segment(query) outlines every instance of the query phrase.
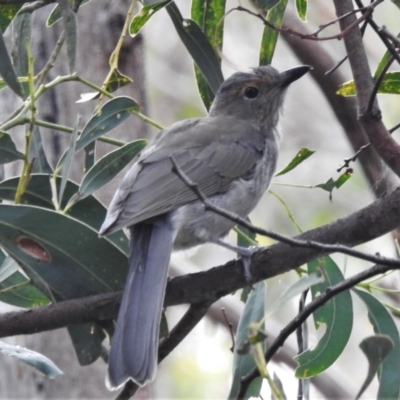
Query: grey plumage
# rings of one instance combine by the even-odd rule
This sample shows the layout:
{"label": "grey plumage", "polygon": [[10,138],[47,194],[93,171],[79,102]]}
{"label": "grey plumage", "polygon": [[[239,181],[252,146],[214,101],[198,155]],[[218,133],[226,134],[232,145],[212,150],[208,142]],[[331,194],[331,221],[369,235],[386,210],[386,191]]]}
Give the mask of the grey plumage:
{"label": "grey plumage", "polygon": [[235,224],[209,211],[205,212],[204,207],[193,192],[172,170],[171,155],[183,171],[211,201],[223,208],[244,217],[252,211],[267,188],[276,167],[279,136],[277,125],[286,87],[308,71],[310,67],[302,66],[280,73],[269,66],[262,66],[245,73],[236,73],[221,85],[208,117],[178,122],[160,132],[153,142],[148,145],[125,176],[111,203],[100,233],[104,235],[128,226],[131,232],[130,268],[110,352],[108,382],[110,388],[117,388],[130,379],[141,385],[153,379],[156,373],[159,326],[171,250],[187,248],[224,237]]}

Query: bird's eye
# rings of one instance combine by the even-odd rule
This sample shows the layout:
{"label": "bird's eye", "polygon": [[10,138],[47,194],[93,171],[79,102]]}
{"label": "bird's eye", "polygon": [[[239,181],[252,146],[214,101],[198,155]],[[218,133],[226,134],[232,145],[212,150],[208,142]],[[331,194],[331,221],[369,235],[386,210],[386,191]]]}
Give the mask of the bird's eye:
{"label": "bird's eye", "polygon": [[259,93],[259,92],[258,88],[249,86],[251,87],[247,87],[244,92],[245,97],[251,100],[252,100],[258,97]]}

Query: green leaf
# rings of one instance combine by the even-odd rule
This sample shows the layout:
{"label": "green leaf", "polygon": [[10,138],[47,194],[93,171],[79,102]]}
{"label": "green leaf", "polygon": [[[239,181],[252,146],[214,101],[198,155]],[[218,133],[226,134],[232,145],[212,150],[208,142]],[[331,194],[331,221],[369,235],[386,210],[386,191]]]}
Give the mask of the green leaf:
{"label": "green leaf", "polygon": [[[191,14],[192,18],[199,26],[214,49],[222,49],[223,45],[223,32],[224,24],[225,4],[226,0],[192,0]],[[214,94],[210,88],[199,68],[195,64],[195,72],[198,89],[203,102],[208,111],[214,99]]]}
{"label": "green leaf", "polygon": [[[266,25],[263,32],[262,41],[260,51],[260,57],[259,61],[260,65],[264,65],[271,64],[276,46],[278,38],[278,32],[274,29],[272,29]],[[264,7],[264,10],[270,9],[267,14],[266,19],[269,22],[274,26],[279,28],[282,26],[283,18],[286,8],[288,0],[282,0],[278,2],[274,1],[277,5],[273,8],[268,5]],[[266,2],[267,3],[273,3],[270,1]]]}
{"label": "green leaf", "polygon": [[35,285],[43,282],[56,294],[63,299],[77,298],[107,292],[117,291],[123,288],[127,270],[127,256],[108,241],[98,237],[98,233],[86,225],[68,216],[46,209],[31,206],[19,205],[2,205],[0,207],[0,243],[8,254],[15,259]]}
{"label": "green leaf", "polygon": [[22,98],[24,97],[21,86],[18,80],[16,73],[14,69],[9,55],[4,41],[3,35],[0,34],[0,74],[9,87],[19,96]]}
{"label": "green leaf", "polygon": [[[49,176],[41,174],[32,174],[31,178],[25,191],[21,198],[21,203],[50,209],[54,209]],[[68,210],[67,215],[76,219],[91,227],[97,231],[99,230],[105,218],[107,210],[95,197],[90,196],[78,203]],[[12,201],[14,200],[19,178],[15,177],[0,183],[0,199]],[[127,255],[129,246],[127,237],[122,230],[109,235],[105,238],[119,248]],[[64,195],[65,201],[60,205],[64,208],[68,199],[72,197],[78,190],[78,186],[75,182],[68,181],[65,188]],[[56,184],[58,190],[60,185],[61,179],[57,177]]]}
{"label": "green leaf", "polygon": [[[387,72],[384,77],[378,91],[379,94],[400,94],[400,71],[395,71],[393,72]],[[347,97],[348,96],[352,96],[356,95],[356,90],[354,81],[348,81],[341,85],[339,89],[336,93],[343,96]]]}
{"label": "green leaf", "polygon": [[109,153],[99,160],[87,173],[84,177],[80,186],[78,195],[80,199],[85,198],[114,178],[126,165],[128,165],[147,144],[147,140],[136,140],[125,145]]}
{"label": "green leaf", "polygon": [[366,379],[356,397],[358,400],[367,388],[374,378],[378,371],[380,366],[383,361],[393,349],[394,344],[390,337],[385,335],[374,335],[366,338],[361,342],[359,346],[366,356],[368,361],[369,366],[368,373]]}
{"label": "green leaf", "polygon": [[400,378],[399,374],[400,366],[400,344],[399,333],[391,315],[387,310],[375,297],[368,293],[363,291],[353,289],[356,294],[360,297],[367,307],[368,311],[368,316],[371,323],[376,334],[387,335],[392,340],[394,345],[393,349],[390,353],[384,360],[381,365],[379,377],[380,381],[377,399],[398,399],[400,394]]}
{"label": "green leaf", "polygon": [[[332,365],[340,355],[348,342],[351,333],[353,320],[353,307],[350,292],[346,291],[336,296],[313,313],[315,325],[317,329],[324,323],[326,329],[324,334],[317,345],[313,350],[309,349],[297,356],[295,358],[299,365],[296,370],[296,377],[302,379],[314,376],[324,371]],[[338,267],[330,257],[324,257],[308,263],[308,273],[323,274],[324,282],[312,286],[311,289],[313,299],[330,287],[340,282],[344,279],[342,273]]]}
{"label": "green leaf", "polygon": [[[381,60],[380,60],[376,70],[374,74],[374,80],[375,80],[379,77],[381,73],[384,69],[392,57],[392,54],[388,49],[384,54]],[[396,36],[399,38],[400,38],[400,33]],[[399,0],[399,4],[400,2],[400,0]]]}
{"label": "green leaf", "polygon": [[40,372],[46,376],[50,378],[54,378],[58,376],[64,373],[49,359],[43,355],[39,353],[23,348],[19,346],[12,346],[7,344],[3,342],[0,342],[0,350],[2,353],[15,358],[33,367]]}
{"label": "green leaf", "polygon": [[101,328],[95,323],[86,323],[84,324],[76,325],[68,327],[68,331],[74,346],[75,351],[80,365],[83,366],[89,365],[96,361],[100,357],[102,350],[102,343],[105,337],[105,335]]}
{"label": "green leaf", "polygon": [[90,170],[93,166],[95,163],[96,143],[96,141],[92,142],[84,148],[85,156],[85,164],[84,171],[86,172]]}
{"label": "green leaf", "polygon": [[275,175],[276,176],[284,175],[295,168],[304,161],[316,152],[312,151],[306,148],[302,148],[291,161],[286,167]]}
{"label": "green leaf", "polygon": [[[59,6],[60,5],[56,5],[51,12],[46,22],[46,26],[49,27],[51,26],[62,18]],[[91,0],[83,0],[80,5],[80,7],[81,7],[89,2]],[[74,3],[74,0],[70,0],[70,6],[72,7]]]}
{"label": "green leaf", "polygon": [[295,2],[296,6],[296,10],[299,17],[302,21],[306,22],[307,20],[307,0],[296,0]]}
{"label": "green leaf", "polygon": [[18,4],[16,5],[1,5],[0,8],[0,29],[2,33],[4,33],[18,12],[21,8],[23,4]]}
{"label": "green leaf", "polygon": [[[31,14],[26,13],[24,14],[16,16],[13,22],[13,30],[12,28],[13,40],[11,54],[17,77],[18,76],[28,76],[28,62],[27,45],[26,41],[31,39]],[[29,85],[27,81],[21,85],[21,88],[25,99],[29,94]]]}
{"label": "green leaf", "polygon": [[5,164],[14,161],[18,160],[22,160],[24,159],[24,155],[18,151],[17,150],[15,145],[11,138],[11,137],[8,133],[0,131],[0,164]]}
{"label": "green leaf", "polygon": [[312,273],[312,274],[303,277],[297,281],[286,290],[271,303],[267,306],[264,314],[266,319],[267,318],[277,311],[284,303],[308,289],[312,286],[323,282],[324,278],[321,274]]}
{"label": "green leaf", "polygon": [[350,179],[352,174],[352,170],[348,169],[335,180],[331,178],[326,182],[322,184],[315,185],[314,187],[316,188],[320,188],[324,190],[329,192],[330,194],[329,198],[332,199],[332,192],[335,188],[339,189],[346,181]]}
{"label": "green leaf", "polygon": [[224,79],[221,70],[219,58],[205,35],[195,21],[188,19],[184,19],[174,2],[173,2],[165,6],[169,14],[177,32],[182,42],[185,46],[206,80],[212,91],[215,94]]}
{"label": "green leaf", "polygon": [[67,182],[74,157],[75,151],[77,144],[77,140],[78,136],[77,134],[78,130],[77,126],[78,124],[78,120],[70,139],[70,142],[67,151],[63,155],[57,166],[56,171],[62,166],[62,175],[60,187],[59,189],[58,200],[60,203],[62,202],[65,188]]}
{"label": "green leaf", "polygon": [[[233,379],[228,399],[236,399],[242,377],[248,373],[256,366],[252,354],[249,352],[244,352],[240,350],[248,346],[249,326],[252,323],[261,321],[264,316],[264,312],[266,292],[266,285],[264,282],[260,282],[254,285],[254,290],[251,291],[242,314],[239,322],[235,340],[235,347],[233,363]],[[262,382],[262,378],[256,378],[252,383],[244,398],[245,399],[252,397],[258,397],[261,389]]]}
{"label": "green leaf", "polygon": [[143,7],[138,14],[134,16],[130,24],[129,28],[129,32],[132,37],[135,36],[151,17],[153,15],[158,11],[166,6],[171,0],[167,0],[165,1],[159,2],[149,5]]}
{"label": "green leaf", "polygon": [[[30,308],[49,304],[49,300],[39,289],[32,285],[28,279],[21,272],[17,271],[0,283],[0,301],[9,304],[19,307]],[[13,263],[16,264],[14,260],[10,257]]]}
{"label": "green leaf", "polygon": [[60,10],[64,25],[66,44],[67,54],[68,58],[69,70],[71,74],[75,71],[75,66],[77,43],[77,31],[76,16],[71,7],[69,0],[57,0]]}
{"label": "green leaf", "polygon": [[44,151],[42,138],[41,133],[38,126],[34,126],[33,131],[30,147],[29,156],[30,161],[34,160],[32,170],[33,173],[41,173],[50,174],[53,172],[51,166],[50,166]]}
{"label": "green leaf", "polygon": [[283,0],[254,0],[254,3],[256,6],[264,11],[267,11],[271,9]]}
{"label": "green leaf", "polygon": [[117,127],[131,116],[130,110],[134,111],[138,111],[140,108],[139,104],[133,99],[129,97],[121,96],[112,99],[108,102],[88,121],[81,134],[77,143],[76,150],[77,151],[83,148],[106,133]]}

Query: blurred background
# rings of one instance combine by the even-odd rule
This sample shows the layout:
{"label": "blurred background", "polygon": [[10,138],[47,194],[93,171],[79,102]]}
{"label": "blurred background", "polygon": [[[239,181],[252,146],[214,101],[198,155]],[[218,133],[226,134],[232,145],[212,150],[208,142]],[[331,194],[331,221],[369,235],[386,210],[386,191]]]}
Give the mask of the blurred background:
{"label": "blurred background", "polygon": [[[354,171],[350,180],[329,198],[329,193],[319,188],[307,188],[339,177],[337,168],[355,152],[323,91],[324,77],[318,83],[310,73],[289,88],[281,123],[283,136],[278,170],[284,168],[302,147],[312,150],[316,153],[290,173],[275,179],[270,189],[283,200],[301,229],[305,231],[345,216],[371,203],[375,195],[358,162],[351,165]],[[165,126],[182,119],[204,116],[206,112],[197,90],[192,60],[179,38],[166,11],[162,10],[153,16],[137,37],[125,39],[120,69],[135,81],[117,93],[135,97],[143,106],[143,113]],[[232,336],[221,309],[225,307],[226,319],[235,326],[243,308],[237,292],[215,304],[210,312],[167,359],[161,363],[156,382],[138,392],[137,398],[225,399],[231,383],[232,353]],[[79,367],[65,329],[47,333],[8,339],[8,343],[22,345],[50,357],[66,374],[51,382],[28,367],[5,357],[0,357],[0,398],[115,398],[104,387],[106,365],[101,359],[89,367]],[[80,33],[77,61],[78,73],[100,85],[108,70],[108,58],[119,36],[129,2],[99,0],[82,8],[78,15]],[[367,374],[367,363],[358,346],[361,339],[373,333],[365,308],[358,299],[354,297],[354,313],[357,317],[351,340],[337,364],[312,381],[311,398],[346,398],[355,396]],[[224,77],[258,64],[263,23],[247,13],[235,11],[226,16],[222,61]],[[79,113],[86,122],[94,109],[91,103],[75,104],[81,92],[88,91],[80,85],[71,82],[66,93],[54,92],[40,108],[43,118],[72,126]],[[213,245],[205,245],[193,251],[173,254],[171,275],[184,274],[220,265],[235,257],[234,253]],[[299,232],[281,201],[273,194],[267,193],[251,216],[252,223],[291,237]],[[297,381],[294,377],[295,362],[290,358],[297,353],[295,339],[291,338],[269,366],[269,372],[278,374],[288,398],[294,398],[297,392]],[[34,27],[37,31],[35,47],[38,64],[45,61],[62,28],[59,23],[51,28],[44,28],[44,22],[53,6],[49,5],[37,13]],[[335,40],[306,43],[310,49],[332,67],[345,56],[343,41]],[[328,2],[311,2],[309,6],[308,23],[300,23],[311,33],[320,25],[336,19],[332,4]],[[299,299],[286,304],[266,321],[266,332],[271,340],[279,333],[280,329],[296,315]],[[126,141],[144,137],[151,138],[157,131],[133,117],[114,132],[112,136]],[[283,70],[302,64],[285,38],[280,36],[273,60],[274,67]],[[271,301],[297,280],[297,273],[291,272],[267,281],[267,301]],[[396,33],[398,11],[391,2],[386,2],[375,10],[374,19]],[[394,96],[384,95],[378,97],[385,124],[390,128],[397,123],[398,99]],[[365,42],[372,73],[386,50],[372,32],[366,31]],[[370,253],[395,256],[396,251],[391,234],[359,247]],[[368,267],[368,263],[334,254],[334,259],[347,277]],[[64,133],[48,131],[48,145],[56,161],[66,147],[69,139]],[[184,306],[168,308],[167,313],[170,329],[185,311]],[[118,182],[118,178],[98,194],[107,204]],[[251,1],[227,0],[227,11],[239,5],[255,10]],[[183,17],[190,17],[190,1],[176,0]],[[349,65],[345,62],[338,71],[343,82],[351,79]],[[310,320],[310,345],[323,335],[324,326],[316,332]],[[6,94],[1,94],[4,116],[15,107],[6,101]],[[362,398],[376,397],[377,384],[375,380]],[[338,33],[338,25],[331,25],[320,36],[329,36]],[[18,165],[8,165],[4,173],[8,177],[16,174]],[[58,64],[52,72],[53,77],[66,73],[64,65]],[[292,2],[288,2],[287,21],[296,17]],[[397,287],[397,273],[386,278],[390,287]],[[99,156],[113,148],[104,144],[98,147]],[[258,238],[262,246],[273,244],[268,238]],[[384,167],[378,174],[391,179],[389,171]],[[264,387],[263,398],[269,397],[269,388]],[[12,308],[1,303],[1,312]],[[231,233],[228,240],[236,241],[235,233]],[[77,180],[81,172],[78,167],[74,173]],[[296,39],[301,47],[304,41]]]}

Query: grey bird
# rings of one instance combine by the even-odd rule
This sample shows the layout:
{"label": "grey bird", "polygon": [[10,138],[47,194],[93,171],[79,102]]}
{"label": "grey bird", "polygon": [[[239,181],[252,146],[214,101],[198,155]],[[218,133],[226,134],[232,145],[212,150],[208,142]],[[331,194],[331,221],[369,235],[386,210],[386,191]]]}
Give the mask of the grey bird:
{"label": "grey bird", "polygon": [[140,154],[123,179],[109,207],[107,215],[100,231],[101,236],[126,227],[130,229],[130,247],[129,270],[110,351],[107,381],[107,386],[112,390],[118,388],[130,379],[141,386],[155,378],[157,367],[159,330],[171,251],[188,248],[208,242],[219,242],[234,226],[233,222],[210,211],[205,211],[204,206],[197,196],[174,171],[171,158],[181,170],[214,204],[245,218],[255,207],[269,185],[276,167],[278,152],[279,134],[277,126],[286,90],[289,85],[309,71],[310,66],[300,66],[280,73],[271,66],[260,66],[245,72],[237,72],[221,84],[207,117],[180,121],[161,131],[151,143]]}

